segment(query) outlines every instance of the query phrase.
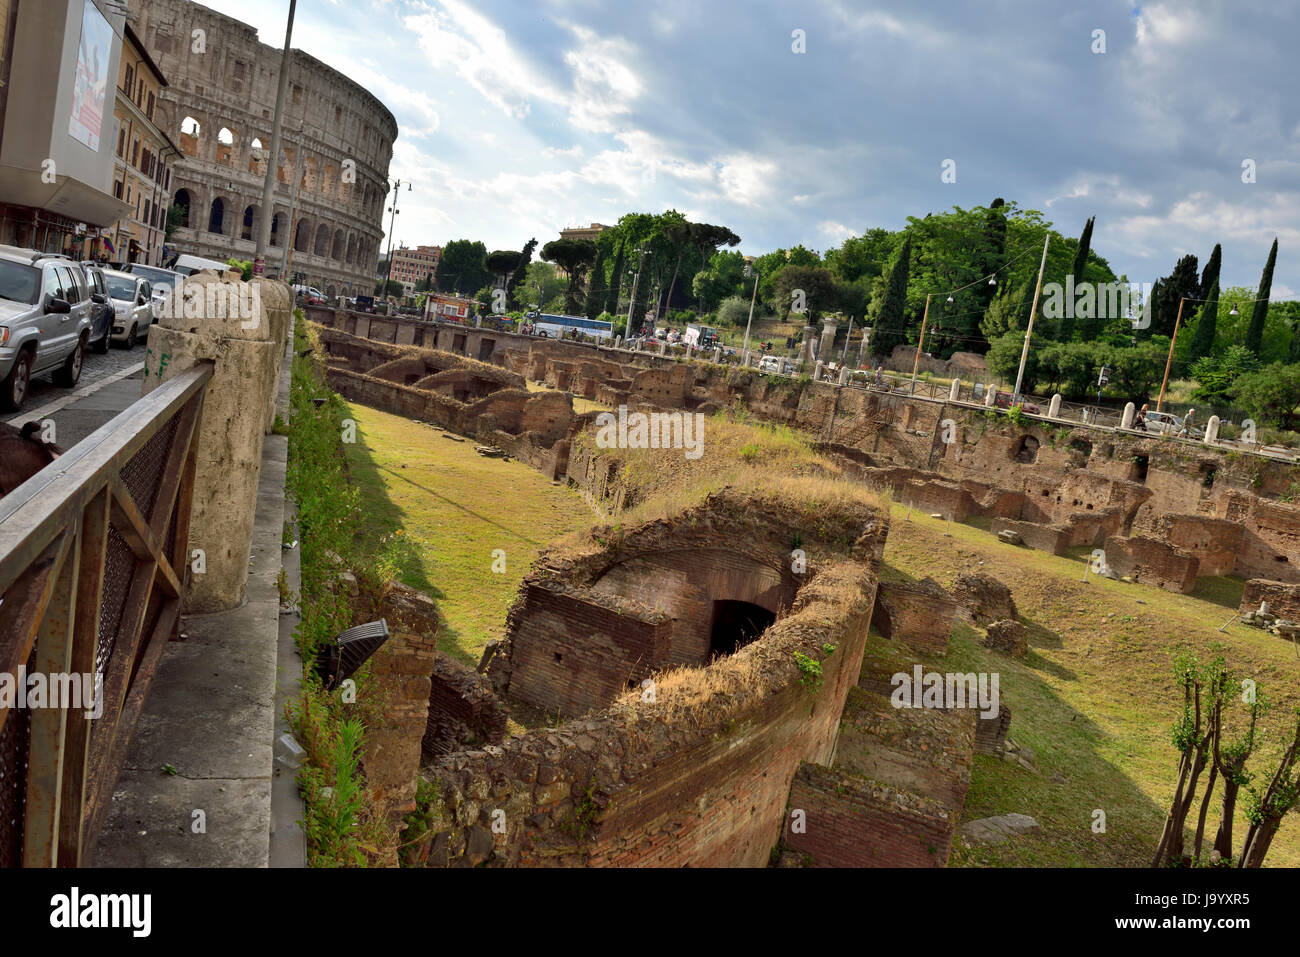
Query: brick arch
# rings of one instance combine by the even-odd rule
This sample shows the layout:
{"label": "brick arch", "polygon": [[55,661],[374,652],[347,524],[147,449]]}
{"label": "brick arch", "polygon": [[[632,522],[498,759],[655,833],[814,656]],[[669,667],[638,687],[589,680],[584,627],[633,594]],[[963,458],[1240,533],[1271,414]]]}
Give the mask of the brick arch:
{"label": "brick arch", "polygon": [[324,166],[321,178],[320,191],[321,195],[328,198],[333,196],[339,184],[340,170],[338,166],[332,161],[327,161]]}
{"label": "brick arch", "polygon": [[330,251],[331,235],[329,223],[320,222],[315,229],[312,253],[320,258],[328,258]]}
{"label": "brick arch", "polygon": [[348,235],[346,247],[346,255],[344,260],[346,264],[351,265],[355,264],[357,260],[358,249],[357,236],[354,232]]}
{"label": "brick arch", "polygon": [[314,224],[311,217],[301,216],[295,227],[293,245],[295,252],[306,253],[310,252],[311,240],[314,230]]}
{"label": "brick arch", "polygon": [[335,230],[333,237],[330,258],[336,261],[343,261],[346,244],[345,234],[343,229],[340,227]]}

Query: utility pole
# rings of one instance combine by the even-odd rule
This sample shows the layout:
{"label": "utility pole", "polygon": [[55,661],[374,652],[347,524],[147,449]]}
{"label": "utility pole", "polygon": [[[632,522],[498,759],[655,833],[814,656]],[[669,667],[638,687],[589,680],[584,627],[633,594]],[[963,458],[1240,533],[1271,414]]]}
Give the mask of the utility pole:
{"label": "utility pole", "polygon": [[1164,397],[1169,376],[1176,339],[1179,329],[1181,318],[1186,297],[1181,297],[1172,338],[1157,405],[1157,411],[1161,411]]}
{"label": "utility pole", "polygon": [[758,270],[748,266],[754,273],[754,287],[751,299],[751,305],[742,347],[741,357],[742,363],[746,360],[748,349],[748,344],[756,300],[757,287],[759,283],[760,276]]}
{"label": "utility pole", "polygon": [[911,393],[914,394],[916,381],[919,368],[919,361],[928,317],[931,295],[927,294],[923,316],[923,320],[915,356],[914,365],[911,382]]}
{"label": "utility pole", "polygon": [[853,322],[853,318],[850,314],[848,329],[846,335],[846,340],[841,359],[841,366],[845,365],[847,360],[847,353],[850,345]]}
{"label": "utility pole", "polygon": [[1027,328],[1012,401],[1012,405],[1019,399],[1034,324],[1050,238],[1050,231],[1045,237],[1044,248],[1038,274],[1028,327]]}
{"label": "utility pole", "polygon": [[290,0],[284,48],[281,61],[277,95],[272,128],[272,136],[269,155],[272,160],[268,164],[264,182],[261,209],[261,220],[259,224],[253,269],[254,275],[263,275],[265,268],[265,255],[269,241],[273,214],[274,191],[281,140],[284,105],[292,57],[291,38],[297,0]]}
{"label": "utility pole", "polygon": [[282,258],[281,280],[292,284],[292,276],[290,272],[296,236],[296,218],[305,158],[302,140],[303,130],[299,130],[299,143],[295,165],[294,184],[288,230],[288,240],[285,244],[285,251]]}

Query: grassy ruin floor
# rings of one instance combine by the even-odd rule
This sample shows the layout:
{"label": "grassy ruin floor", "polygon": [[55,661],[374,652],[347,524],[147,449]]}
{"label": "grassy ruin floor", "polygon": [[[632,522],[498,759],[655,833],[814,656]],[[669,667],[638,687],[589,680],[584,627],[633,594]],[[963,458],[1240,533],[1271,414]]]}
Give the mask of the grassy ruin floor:
{"label": "grassy ruin floor", "polygon": [[552,483],[526,464],[478,456],[473,439],[449,438],[437,428],[353,403],[348,413],[357,424],[355,443],[346,446],[350,476],[359,489],[361,517],[356,544],[402,582],[435,598],[443,621],[438,647],[467,664],[476,665],[487,642],[504,637],[506,613],[529,566],[543,545],[569,532],[592,525],[594,515],[576,492]]}
{"label": "grassy ruin floor", "polygon": [[[1300,665],[1295,646],[1270,634],[1237,624],[1218,632],[1237,607],[1243,582],[1225,578],[1202,579],[1194,595],[1182,595],[1147,586],[1082,577],[1084,548],[1067,558],[1007,545],[976,527],[937,520],[895,504],[885,555],[885,577],[919,579],[929,575],[947,587],[959,575],[977,571],[992,575],[1011,587],[1022,619],[1031,629],[1031,653],[1022,662],[989,652],[978,643],[982,632],[960,625],[955,629],[948,655],[931,663],[938,671],[999,671],[1002,700],[1012,709],[1011,739],[1036,751],[1039,775],[989,756],[977,756],[963,820],[1013,812],[1031,814],[1043,831],[989,847],[967,847],[957,839],[951,863],[968,866],[1149,866],[1176,781],[1177,755],[1169,741],[1181,700],[1172,675],[1173,658],[1181,649],[1193,652],[1204,662],[1220,654],[1239,676],[1254,678],[1263,694],[1278,703],[1265,724],[1279,730],[1292,724]],[[1266,861],[1272,867],[1300,865],[1300,819],[1294,812],[1286,818]],[[1250,764],[1262,775],[1274,771],[1279,750],[1275,736]],[[1211,843],[1218,819],[1221,784],[1210,805],[1206,840]],[[1233,846],[1239,851],[1247,820],[1239,804]],[[1092,830],[1097,810],[1105,812],[1105,833]]]}

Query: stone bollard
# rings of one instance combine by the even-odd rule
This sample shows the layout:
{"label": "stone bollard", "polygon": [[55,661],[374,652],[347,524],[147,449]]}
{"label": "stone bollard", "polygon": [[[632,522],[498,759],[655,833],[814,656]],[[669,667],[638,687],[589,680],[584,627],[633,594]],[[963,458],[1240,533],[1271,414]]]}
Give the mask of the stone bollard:
{"label": "stone bollard", "polygon": [[1216,415],[1212,415],[1209,419],[1206,426],[1203,440],[1205,444],[1216,444],[1221,421],[1220,417]]}
{"label": "stone bollard", "polygon": [[[189,613],[208,613],[233,609],[243,601],[248,572],[266,421],[275,408],[277,359],[282,357],[285,343],[273,341],[277,329],[288,329],[287,312],[293,297],[285,284],[271,281],[215,283],[215,273],[201,273],[183,280],[179,294],[186,304],[180,315],[171,309],[149,331],[141,394],[148,394],[164,382],[201,362],[214,363],[214,374],[207,387],[199,432],[188,554],[203,550],[205,572],[192,575],[183,610]],[[233,309],[208,294],[232,290],[242,308]],[[257,316],[242,317],[248,305],[256,308]]]}
{"label": "stone bollard", "polygon": [[959,378],[954,378],[951,383],[949,397],[950,401],[954,401],[959,400],[961,384]]}
{"label": "stone bollard", "polygon": [[621,348],[622,344],[622,336],[615,336],[614,346],[615,350]]}
{"label": "stone bollard", "polygon": [[822,360],[817,360],[814,367],[813,381],[820,381],[822,376],[822,372],[824,364]]}
{"label": "stone bollard", "polygon": [[715,346],[713,350],[712,358],[712,362],[716,364],[720,362],[722,350],[720,346]]}
{"label": "stone bollard", "polygon": [[665,356],[666,352],[666,341],[660,340],[658,344],[658,356]]}
{"label": "stone bollard", "polygon": [[996,393],[996,388],[991,385],[986,387],[985,398],[985,407],[992,407],[995,405]]}
{"label": "stone bollard", "polygon": [[1062,395],[1056,392],[1052,397],[1050,401],[1048,415],[1049,418],[1057,418],[1059,417],[1062,400]]}
{"label": "stone bollard", "polygon": [[847,365],[840,368],[839,374],[838,385],[842,387],[848,383],[850,372],[850,370]]}
{"label": "stone bollard", "polygon": [[1136,412],[1136,408],[1134,402],[1128,402],[1123,411],[1120,427],[1126,430],[1132,429],[1134,419]]}

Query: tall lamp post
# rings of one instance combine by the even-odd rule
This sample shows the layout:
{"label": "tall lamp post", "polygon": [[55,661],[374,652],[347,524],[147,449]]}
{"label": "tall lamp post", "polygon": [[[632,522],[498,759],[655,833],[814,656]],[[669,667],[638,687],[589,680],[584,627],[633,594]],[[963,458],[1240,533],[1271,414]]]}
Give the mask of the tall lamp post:
{"label": "tall lamp post", "polygon": [[[398,213],[398,195],[403,184],[400,178],[393,183],[393,193],[392,206],[388,209],[391,213],[385,280],[381,295],[386,299],[388,294],[388,285],[391,280],[391,261],[395,224],[395,217]],[[408,181],[406,185],[409,193],[412,189],[411,185]]]}
{"label": "tall lamp post", "polygon": [[1181,297],[1175,323],[1161,387],[1157,405],[1157,412],[1161,411],[1169,376],[1176,339],[1179,329],[1186,297]]}
{"label": "tall lamp post", "polygon": [[647,253],[647,249],[644,245],[637,249],[638,257],[638,264],[631,292],[627,322],[628,330],[630,333],[632,324],[635,302],[638,290],[641,273],[644,266]]}
{"label": "tall lamp post", "polygon": [[297,0],[290,0],[284,47],[280,66],[277,95],[273,119],[270,157],[278,162],[268,164],[264,182],[261,209],[261,221],[259,225],[253,268],[254,275],[263,275],[265,268],[265,256],[270,237],[271,223],[273,216],[274,189],[281,143],[283,112],[292,57],[291,38]]}
{"label": "tall lamp post", "polygon": [[747,362],[748,344],[756,300],[757,289],[760,279],[759,271],[747,263],[745,267],[746,276],[752,271],[754,275],[754,286],[751,298],[751,303],[741,354],[741,362]]}

